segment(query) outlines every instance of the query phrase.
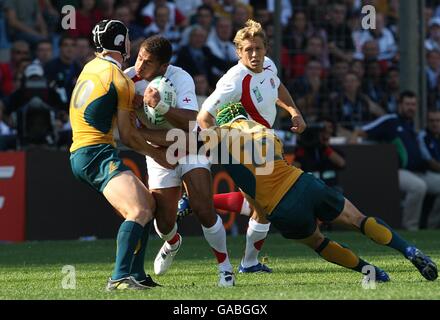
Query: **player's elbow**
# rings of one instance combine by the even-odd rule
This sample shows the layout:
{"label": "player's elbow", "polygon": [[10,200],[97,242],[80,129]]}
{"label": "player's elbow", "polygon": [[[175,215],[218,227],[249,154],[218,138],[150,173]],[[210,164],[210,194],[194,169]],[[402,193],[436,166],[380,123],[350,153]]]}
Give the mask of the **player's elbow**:
{"label": "player's elbow", "polygon": [[215,122],[214,119],[210,113],[202,110],[197,116],[197,122],[202,129],[206,129],[212,126],[214,126]]}
{"label": "player's elbow", "polygon": [[204,120],[201,114],[201,111],[197,116],[196,120],[198,124],[201,128],[205,128],[204,124]]}
{"label": "player's elbow", "polygon": [[133,143],[135,140],[134,134],[129,130],[124,130],[120,131],[120,141],[126,146],[131,148],[133,147]]}

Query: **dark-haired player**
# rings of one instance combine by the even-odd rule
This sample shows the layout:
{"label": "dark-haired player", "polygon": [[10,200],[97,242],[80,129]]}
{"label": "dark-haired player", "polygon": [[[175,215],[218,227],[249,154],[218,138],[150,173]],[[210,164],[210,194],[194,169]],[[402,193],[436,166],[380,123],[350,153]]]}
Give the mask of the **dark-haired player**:
{"label": "dark-haired player", "polygon": [[[148,184],[156,200],[155,227],[158,234],[165,241],[155,258],[154,267],[154,272],[159,275],[166,273],[181,246],[182,238],[177,231],[176,216],[177,204],[181,194],[181,188],[182,180],[185,185],[192,208],[202,225],[203,234],[215,254],[218,263],[219,277],[218,286],[223,287],[229,287],[234,285],[235,281],[226,245],[226,234],[222,220],[215,212],[212,201],[212,187],[210,167],[207,161],[200,161],[197,156],[189,155],[180,160],[175,168],[170,169],[157,162],[153,157],[147,154],[146,159],[149,179]],[[155,133],[160,133],[160,129],[178,128],[187,132],[192,131],[197,115],[199,109],[195,92],[195,86],[192,77],[184,70],[170,64],[172,49],[170,42],[162,36],[152,36],[145,40],[141,45],[135,66],[125,70],[126,74],[135,82],[136,92],[144,96],[144,102],[154,109],[156,114],[155,123],[149,123],[147,128],[140,129],[146,140],[154,139]],[[176,107],[172,108],[163,102],[157,89],[148,87],[149,82],[159,76],[164,76],[169,80],[176,90],[177,102]]]}

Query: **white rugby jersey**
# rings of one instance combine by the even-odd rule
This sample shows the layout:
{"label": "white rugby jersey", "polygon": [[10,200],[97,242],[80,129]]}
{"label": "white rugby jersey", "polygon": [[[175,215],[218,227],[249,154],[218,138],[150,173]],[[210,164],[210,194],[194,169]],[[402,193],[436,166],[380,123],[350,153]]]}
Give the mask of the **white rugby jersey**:
{"label": "white rugby jersey", "polygon": [[203,104],[202,109],[207,111],[215,117],[218,109],[221,105],[231,102],[241,102],[250,117],[255,121],[269,128],[273,126],[276,116],[276,101],[278,98],[278,89],[281,82],[277,75],[277,69],[273,61],[265,56],[262,73],[255,73],[250,70],[240,62],[229,70],[217,83],[215,91],[207,98]]}
{"label": "white rugby jersey", "polygon": [[[199,111],[199,109],[195,92],[195,85],[192,77],[184,70],[182,68],[171,65],[169,65],[164,76],[169,79],[175,88],[176,92],[177,100],[176,108],[183,109],[193,110],[197,112]],[[145,91],[148,86],[149,82],[137,76],[135,70],[135,66],[128,68],[123,72],[135,83],[135,90],[136,94],[143,96]]]}

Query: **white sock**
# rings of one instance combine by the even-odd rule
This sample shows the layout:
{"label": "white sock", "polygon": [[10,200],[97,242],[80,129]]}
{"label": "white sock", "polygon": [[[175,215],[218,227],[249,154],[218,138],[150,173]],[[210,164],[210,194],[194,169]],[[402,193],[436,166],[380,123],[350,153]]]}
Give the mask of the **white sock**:
{"label": "white sock", "polygon": [[205,228],[202,224],[202,229],[205,237],[208,243],[214,251],[218,262],[219,271],[227,271],[232,272],[232,266],[229,260],[229,257],[227,252],[226,241],[226,232],[221,218],[217,214],[217,220],[215,224],[209,228]]}
{"label": "white sock", "polygon": [[172,239],[173,239],[177,232],[177,224],[175,224],[172,230],[167,234],[163,234],[158,228],[157,223],[155,218],[154,223],[154,225],[156,232],[162,240],[164,240],[166,245],[166,249],[172,251],[178,248],[180,240],[175,243],[171,245],[171,244],[167,242]]}
{"label": "white sock", "polygon": [[245,197],[243,200],[243,202],[240,213],[241,215],[250,216],[251,212],[250,204],[249,203],[246,199]]}
{"label": "white sock", "polygon": [[258,264],[258,257],[262,244],[267,236],[270,227],[270,223],[266,224],[262,224],[258,222],[251,218],[249,221],[249,224],[246,235],[246,245],[245,254],[241,262],[242,266],[246,268],[253,266]]}

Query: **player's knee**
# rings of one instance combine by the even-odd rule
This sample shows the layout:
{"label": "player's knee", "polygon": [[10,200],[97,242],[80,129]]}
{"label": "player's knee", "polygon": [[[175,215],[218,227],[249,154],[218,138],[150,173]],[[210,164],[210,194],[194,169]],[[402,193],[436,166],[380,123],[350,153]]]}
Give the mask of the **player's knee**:
{"label": "player's knee", "polygon": [[355,226],[359,227],[361,223],[366,217],[366,216],[361,213],[350,201],[346,200],[345,201],[345,205],[343,211],[340,216],[342,222],[346,224],[351,226]]}
{"label": "player's knee", "polygon": [[190,199],[190,205],[193,211],[196,215],[200,217],[211,216],[215,215],[213,204],[209,202],[205,202],[199,199]]}
{"label": "player's knee", "polygon": [[304,239],[299,240],[299,242],[300,242],[314,250],[315,250],[321,246],[325,239],[324,235],[318,230],[320,229],[316,229],[314,233],[310,236]]}
{"label": "player's knee", "polygon": [[201,201],[195,201],[195,202],[194,206],[191,202],[191,207],[194,213],[198,218],[200,222],[204,227],[208,228],[212,226],[216,223],[217,219],[217,215],[215,211],[213,206],[208,203],[204,203]]}
{"label": "player's knee", "polygon": [[312,241],[313,249],[315,250],[321,246],[325,240],[325,236],[321,233],[317,233],[319,234],[316,234]]}
{"label": "player's knee", "polygon": [[201,224],[206,228],[210,228],[215,225],[215,224],[217,221],[217,214],[213,211],[206,211],[204,214],[198,215],[198,218]]}
{"label": "player's knee", "polygon": [[167,216],[156,217],[156,226],[159,231],[163,234],[167,234],[172,231],[175,225],[176,221],[176,217],[175,215],[171,216],[172,215],[165,215]]}
{"label": "player's knee", "polygon": [[153,219],[153,212],[151,209],[147,208],[143,208],[137,207],[139,208],[134,208],[130,210],[127,215],[127,219],[135,221],[143,225],[144,225]]}

